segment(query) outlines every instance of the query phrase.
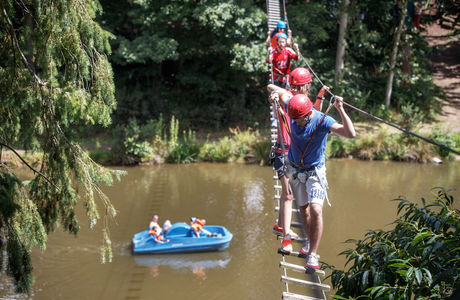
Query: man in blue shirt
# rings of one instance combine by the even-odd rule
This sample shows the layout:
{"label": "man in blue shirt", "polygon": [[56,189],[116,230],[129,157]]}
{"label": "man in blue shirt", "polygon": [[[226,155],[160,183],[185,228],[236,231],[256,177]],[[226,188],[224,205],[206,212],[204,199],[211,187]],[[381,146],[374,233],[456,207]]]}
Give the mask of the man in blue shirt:
{"label": "man in blue shirt", "polygon": [[[341,118],[343,124],[338,123],[331,117],[314,109],[310,100],[306,95],[300,94],[291,98],[279,97],[280,104],[285,106],[291,121],[291,143],[288,155],[288,164],[286,173],[289,179],[290,187],[302,215],[305,232],[309,241],[300,251],[307,256],[306,263],[306,269],[319,269],[319,256],[317,252],[323,229],[322,209],[324,200],[327,196],[326,192],[327,184],[324,152],[326,148],[327,136],[331,131],[344,137],[351,138],[356,136],[355,130],[351,120],[344,110],[342,97],[335,96],[335,106]],[[269,90],[277,92],[278,87],[269,86]]]}

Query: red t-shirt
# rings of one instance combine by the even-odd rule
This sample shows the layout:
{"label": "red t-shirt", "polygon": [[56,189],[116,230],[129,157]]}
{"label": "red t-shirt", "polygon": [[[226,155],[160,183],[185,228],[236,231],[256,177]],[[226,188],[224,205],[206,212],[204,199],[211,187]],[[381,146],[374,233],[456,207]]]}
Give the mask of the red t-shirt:
{"label": "red t-shirt", "polygon": [[[294,50],[286,46],[281,52],[278,48],[273,49],[270,54],[267,63],[272,62],[272,67],[274,80],[278,78],[281,75],[285,75],[290,73],[290,59],[298,60],[298,56]],[[278,81],[287,81],[287,75],[281,79]]]}

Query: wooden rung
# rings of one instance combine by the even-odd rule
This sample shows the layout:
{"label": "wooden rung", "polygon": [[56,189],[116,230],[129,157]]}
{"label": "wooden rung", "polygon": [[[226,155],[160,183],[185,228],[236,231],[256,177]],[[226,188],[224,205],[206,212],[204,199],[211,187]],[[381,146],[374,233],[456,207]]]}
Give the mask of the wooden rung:
{"label": "wooden rung", "polygon": [[303,226],[302,225],[300,222],[291,221],[291,227],[299,228]]}
{"label": "wooden rung", "polygon": [[[304,266],[293,264],[281,261],[280,263],[280,267],[283,268],[289,269],[298,272],[305,273],[306,270]],[[315,270],[314,275],[323,277],[325,276],[325,272],[322,270]]]}
{"label": "wooden rung", "polygon": [[276,175],[274,175],[273,178],[274,180],[278,180],[278,176]]}
{"label": "wooden rung", "polygon": [[313,282],[299,279],[285,276],[281,276],[281,280],[282,282],[291,283],[308,286],[309,287],[311,288],[323,290],[328,292],[330,291],[330,287],[329,285]]}
{"label": "wooden rung", "polygon": [[297,257],[304,258],[306,258],[306,255],[301,253],[302,252],[292,251],[291,253],[287,253],[281,252],[280,248],[278,248],[278,254]]}
{"label": "wooden rung", "polygon": [[[303,238],[299,236],[299,238],[297,239],[292,239],[293,242],[302,243],[307,239],[305,238]],[[280,240],[282,239],[282,236],[277,236],[277,239]]]}
{"label": "wooden rung", "polygon": [[283,292],[282,297],[283,300],[325,300],[321,298],[316,298],[303,295],[295,294],[287,292]]}
{"label": "wooden rung", "polygon": [[272,140],[273,138],[276,139],[277,138],[277,134],[272,134],[271,136]]}
{"label": "wooden rung", "polygon": [[282,186],[280,185],[274,185],[274,189],[279,190],[283,189],[282,188]]}
{"label": "wooden rung", "polygon": [[[292,212],[299,213],[299,210],[297,209],[292,209]],[[275,207],[275,212],[279,212],[279,207],[277,207],[279,206]],[[275,198],[274,196],[275,200],[276,200],[280,199],[280,196],[276,196],[275,194]]]}

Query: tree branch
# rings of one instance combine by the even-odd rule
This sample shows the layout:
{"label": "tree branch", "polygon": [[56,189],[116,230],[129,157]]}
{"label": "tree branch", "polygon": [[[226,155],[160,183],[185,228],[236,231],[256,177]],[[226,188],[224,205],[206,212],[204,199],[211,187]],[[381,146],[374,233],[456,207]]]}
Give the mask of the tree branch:
{"label": "tree branch", "polygon": [[35,169],[27,163],[15,149],[8,145],[1,142],[0,141],[0,146],[5,147],[11,150],[25,165],[35,173],[39,175],[44,178],[47,182],[54,186],[58,191],[60,189],[49,179],[39,171]]}

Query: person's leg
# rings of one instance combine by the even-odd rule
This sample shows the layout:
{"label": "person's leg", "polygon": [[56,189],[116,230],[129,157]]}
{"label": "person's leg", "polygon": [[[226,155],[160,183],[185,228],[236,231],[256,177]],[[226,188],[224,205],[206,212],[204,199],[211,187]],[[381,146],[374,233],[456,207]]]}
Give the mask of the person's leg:
{"label": "person's leg", "polygon": [[308,225],[310,244],[310,253],[317,253],[323,230],[323,229],[322,206],[318,204],[314,203],[309,205],[307,209],[308,210],[307,215],[309,216]]}
{"label": "person's leg", "polygon": [[284,235],[289,234],[292,216],[292,202],[294,197],[289,185],[289,181],[286,176],[282,176],[280,180],[282,188],[282,192],[280,202],[280,206],[281,206],[279,218],[280,219],[279,224],[281,224],[284,232]]}

